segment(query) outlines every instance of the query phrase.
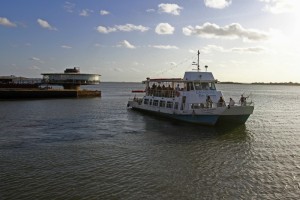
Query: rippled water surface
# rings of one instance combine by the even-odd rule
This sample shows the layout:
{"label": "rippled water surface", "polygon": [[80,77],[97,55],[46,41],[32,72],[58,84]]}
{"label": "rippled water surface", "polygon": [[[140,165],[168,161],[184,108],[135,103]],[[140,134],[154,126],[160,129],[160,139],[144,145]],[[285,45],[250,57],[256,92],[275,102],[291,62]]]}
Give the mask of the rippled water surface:
{"label": "rippled water surface", "polygon": [[96,89],[102,89],[102,98],[10,101],[0,101],[0,199],[299,199],[300,195],[300,87],[288,86],[221,85],[216,86],[222,90],[226,100],[230,97],[237,99],[244,92],[250,93],[255,105],[254,113],[245,125],[234,127],[208,127],[174,122],[126,109],[127,100],[131,96],[130,89],[143,89],[143,85],[134,83],[101,83]]}

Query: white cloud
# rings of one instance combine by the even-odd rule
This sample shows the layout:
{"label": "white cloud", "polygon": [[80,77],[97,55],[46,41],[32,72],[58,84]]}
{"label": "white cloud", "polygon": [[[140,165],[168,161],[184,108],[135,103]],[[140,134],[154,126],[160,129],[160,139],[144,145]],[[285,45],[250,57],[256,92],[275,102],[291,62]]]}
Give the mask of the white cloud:
{"label": "white cloud", "polygon": [[151,12],[155,12],[155,9],[147,9],[146,12],[151,13]]}
{"label": "white cloud", "polygon": [[135,61],[131,64],[134,66],[144,66],[144,64],[142,63],[140,63],[136,61]]}
{"label": "white cloud", "polygon": [[35,65],[28,68],[32,69],[30,70],[40,70],[41,68]]}
{"label": "white cloud", "polygon": [[131,67],[130,70],[133,70],[131,71],[138,73],[142,71],[133,67]]}
{"label": "white cloud", "polygon": [[32,60],[31,61],[39,63],[44,63],[40,58],[34,57],[32,57],[28,59]]}
{"label": "white cloud", "polygon": [[138,25],[128,24],[124,24],[126,25],[117,25],[115,26],[118,30],[128,32],[135,31],[139,31],[144,32],[149,30],[149,28],[147,27],[145,27],[141,25],[136,26]]}
{"label": "white cloud", "polygon": [[269,38],[269,35],[266,33],[258,30],[252,29],[247,29],[243,28],[240,24],[236,23],[232,23],[232,24],[221,27],[215,24],[212,24],[208,22],[206,23],[205,23],[201,26],[194,26],[196,27],[188,26],[183,28],[183,34],[187,36],[198,36],[206,38],[218,38],[235,39],[240,38],[248,40],[253,41],[265,40]]}
{"label": "white cloud", "polygon": [[164,50],[173,49],[180,49],[176,46],[168,45],[149,45],[149,47],[160,49],[166,49]]}
{"label": "white cloud", "polygon": [[61,48],[67,49],[71,49],[73,47],[66,45],[61,45]]}
{"label": "white cloud", "polygon": [[104,47],[104,45],[97,43],[95,43],[94,46],[97,47]]}
{"label": "white cloud", "polygon": [[30,60],[35,61],[41,61],[39,58],[35,57],[31,57]]}
{"label": "white cloud", "polygon": [[122,72],[124,71],[120,68],[117,67],[113,69],[114,71],[118,72]]}
{"label": "white cloud", "polygon": [[70,13],[73,13],[74,12],[75,4],[70,2],[65,2],[64,6],[63,6],[66,11]]}
{"label": "white cloud", "polygon": [[0,17],[0,25],[11,27],[15,27],[18,26],[14,23],[10,22],[11,21],[6,18],[2,17]]}
{"label": "white cloud", "polygon": [[296,3],[296,0],[260,0],[260,1],[265,3],[266,4],[263,10],[267,12],[273,13],[274,14],[278,14],[292,12],[296,10],[297,9],[298,1]]}
{"label": "white cloud", "polygon": [[207,53],[207,54],[212,52],[215,51],[222,52],[226,52],[226,51],[223,47],[215,45],[208,45],[204,47],[203,47],[200,52]]}
{"label": "white cloud", "polygon": [[135,49],[136,47],[128,42],[127,40],[124,40],[117,45],[119,47],[123,47],[131,49]]}
{"label": "white cloud", "polygon": [[247,53],[258,53],[265,52],[266,50],[265,48],[261,47],[249,47],[245,48],[233,48],[230,50],[234,52]]}
{"label": "white cloud", "polygon": [[107,34],[113,32],[121,31],[126,32],[137,31],[144,32],[149,30],[149,27],[145,27],[141,25],[126,24],[124,25],[116,25],[113,27],[109,27],[99,26],[96,28],[99,33],[103,33]]}
{"label": "white cloud", "polygon": [[104,10],[100,10],[100,15],[103,15],[101,16],[105,15],[109,15],[111,13],[108,11]]}
{"label": "white cloud", "polygon": [[176,15],[180,15],[180,12],[183,8],[179,6],[176,4],[162,4],[164,3],[158,5],[158,11],[162,13],[166,13]]}
{"label": "white cloud", "polygon": [[189,53],[196,54],[198,50],[189,49]]}
{"label": "white cloud", "polygon": [[92,13],[93,13],[93,10],[85,9],[84,9],[78,14],[81,16],[87,17],[88,16]]}
{"label": "white cloud", "polygon": [[99,33],[102,33],[107,34],[111,32],[116,32],[117,30],[118,29],[109,27],[107,28],[103,26],[99,26],[96,28]]}
{"label": "white cloud", "polygon": [[56,28],[50,25],[47,21],[40,19],[37,20],[37,21],[39,25],[43,28],[45,28],[51,30],[58,30]]}
{"label": "white cloud", "polygon": [[162,35],[169,34],[173,34],[175,29],[174,27],[167,23],[161,23],[157,25],[155,29],[155,32],[158,34]]}
{"label": "white cloud", "polygon": [[226,53],[230,52],[245,53],[261,53],[266,51],[267,50],[263,47],[236,47],[229,49],[225,49],[224,47],[215,45],[208,45],[204,47],[203,47],[200,52],[207,54],[214,52],[221,52]]}
{"label": "white cloud", "polygon": [[218,9],[222,9],[229,6],[232,2],[231,0],[204,0],[205,6],[212,8]]}

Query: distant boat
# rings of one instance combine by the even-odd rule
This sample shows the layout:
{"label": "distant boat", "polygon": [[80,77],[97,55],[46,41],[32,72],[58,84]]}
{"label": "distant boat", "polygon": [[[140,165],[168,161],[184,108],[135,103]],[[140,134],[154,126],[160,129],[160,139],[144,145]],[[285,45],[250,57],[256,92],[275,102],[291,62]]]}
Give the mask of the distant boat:
{"label": "distant boat", "polygon": [[187,122],[206,125],[215,125],[223,123],[232,124],[244,124],[253,112],[254,108],[253,102],[247,102],[246,98],[242,97],[240,102],[236,104],[234,101],[226,103],[223,99],[223,95],[221,91],[216,90],[215,84],[217,81],[211,72],[200,72],[199,65],[199,57],[200,53],[198,50],[198,60],[197,64],[195,63],[198,67],[197,71],[185,72],[184,77],[182,78],[168,78],[154,79],[148,78],[143,82],[146,86],[145,90],[137,90],[132,92],[145,93],[144,97],[136,97],[136,96],[128,101],[127,107],[137,110],[142,111],[177,120]]}

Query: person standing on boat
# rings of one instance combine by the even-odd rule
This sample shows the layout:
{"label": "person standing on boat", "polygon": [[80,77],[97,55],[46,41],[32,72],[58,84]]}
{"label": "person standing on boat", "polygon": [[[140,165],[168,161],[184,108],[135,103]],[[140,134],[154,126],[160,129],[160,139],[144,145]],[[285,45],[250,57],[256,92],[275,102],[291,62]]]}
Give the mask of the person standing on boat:
{"label": "person standing on boat", "polygon": [[246,104],[246,99],[242,94],[239,102],[241,105],[241,106],[245,106]]}
{"label": "person standing on boat", "polygon": [[156,84],[154,82],[151,89],[154,89],[152,90],[156,89]]}
{"label": "person standing on boat", "polygon": [[212,108],[212,101],[210,97],[211,96],[207,96],[206,103],[207,108]]}
{"label": "person standing on boat", "polygon": [[222,96],[221,96],[218,102],[218,107],[222,107],[225,106],[225,102]]}
{"label": "person standing on boat", "polygon": [[234,106],[235,105],[235,101],[231,98],[230,97],[229,106]]}

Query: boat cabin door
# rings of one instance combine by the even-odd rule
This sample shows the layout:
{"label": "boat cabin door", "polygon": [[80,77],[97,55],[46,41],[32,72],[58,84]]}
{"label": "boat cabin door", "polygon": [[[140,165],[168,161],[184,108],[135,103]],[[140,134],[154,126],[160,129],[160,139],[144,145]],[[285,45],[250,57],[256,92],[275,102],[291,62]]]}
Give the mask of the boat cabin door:
{"label": "boat cabin door", "polygon": [[186,96],[182,96],[181,109],[182,110],[184,110],[186,101]]}

